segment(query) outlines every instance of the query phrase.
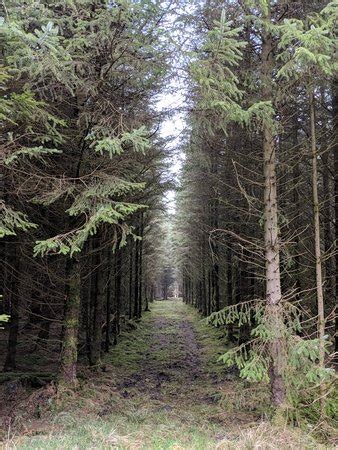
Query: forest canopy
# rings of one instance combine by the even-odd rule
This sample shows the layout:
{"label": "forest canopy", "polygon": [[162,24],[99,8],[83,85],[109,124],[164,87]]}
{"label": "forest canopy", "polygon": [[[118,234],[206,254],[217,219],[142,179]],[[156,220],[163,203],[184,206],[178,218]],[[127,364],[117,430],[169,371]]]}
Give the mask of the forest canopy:
{"label": "forest canopy", "polygon": [[[338,411],[335,387],[338,345],[337,328],[337,252],[336,241],[338,205],[337,104],[337,1],[239,0],[169,1],[151,0],[87,1],[4,1],[1,5],[0,123],[0,240],[1,258],[0,291],[0,358],[4,374],[17,381],[19,374],[42,373],[60,391],[64,388],[79,389],[79,374],[86,368],[99,375],[105,370],[107,357],[146,317],[156,300],[180,297],[206,319],[210,332],[221,331],[224,344],[218,360],[224,370],[234,370],[238,379],[267,391],[275,414],[289,422],[331,423]],[[184,128],[179,137],[164,135],[163,124],[174,130],[180,120]],[[168,206],[168,193],[175,191],[174,208]],[[169,106],[179,91],[180,106]]]}

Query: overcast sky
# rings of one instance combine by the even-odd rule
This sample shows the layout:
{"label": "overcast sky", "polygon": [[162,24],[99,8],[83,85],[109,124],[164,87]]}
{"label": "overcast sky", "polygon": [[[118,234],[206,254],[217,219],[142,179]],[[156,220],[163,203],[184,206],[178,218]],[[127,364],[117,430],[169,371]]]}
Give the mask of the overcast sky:
{"label": "overcast sky", "polygon": [[[157,106],[159,110],[168,110],[172,111],[169,118],[163,122],[160,129],[160,133],[163,138],[173,138],[167,145],[167,148],[171,150],[170,155],[170,171],[177,180],[182,164],[183,155],[180,149],[180,141],[185,127],[184,114],[179,110],[183,108],[184,100],[184,96],[182,93],[180,88],[170,94],[166,93],[159,95],[158,106]],[[168,191],[166,195],[168,212],[175,213],[176,196],[174,191]]]}

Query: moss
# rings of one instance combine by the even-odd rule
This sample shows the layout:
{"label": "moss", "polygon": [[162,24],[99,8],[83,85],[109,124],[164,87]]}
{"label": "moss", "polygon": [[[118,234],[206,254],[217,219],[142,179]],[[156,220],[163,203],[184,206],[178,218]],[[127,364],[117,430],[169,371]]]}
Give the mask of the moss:
{"label": "moss", "polygon": [[[54,430],[46,429],[44,435],[23,437],[15,440],[15,444],[19,449],[44,448],[53,449],[66,448],[95,448],[192,450],[231,449],[253,448],[256,439],[262,446],[268,443],[271,448],[317,448],[312,446],[301,446],[302,440],[307,443],[307,436],[284,427],[260,426],[261,415],[250,408],[250,396],[255,396],[254,403],[260,397],[263,403],[269,399],[261,395],[261,386],[255,392],[248,390],[240,399],[238,393],[244,393],[248,386],[235,377],[229,381],[227,372],[217,360],[219,353],[223,353],[227,344],[223,331],[208,326],[193,309],[179,302],[168,301],[152,303],[151,311],[145,314],[137,329],[122,335],[118,344],[105,358],[106,372],[94,376],[84,383],[82,390],[70,396],[68,402],[64,396],[62,405],[53,419]],[[197,358],[185,367],[179,365],[186,362],[187,338],[192,339]],[[182,320],[189,324],[189,335],[184,335],[182,329]],[[289,447],[281,445],[285,436]],[[192,373],[197,368],[196,376]],[[176,368],[175,363],[180,363]]]}

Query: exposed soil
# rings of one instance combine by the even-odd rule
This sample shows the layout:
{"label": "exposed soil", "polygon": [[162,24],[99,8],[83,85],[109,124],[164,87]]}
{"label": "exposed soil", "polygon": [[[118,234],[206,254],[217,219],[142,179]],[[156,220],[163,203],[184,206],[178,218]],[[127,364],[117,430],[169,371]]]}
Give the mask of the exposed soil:
{"label": "exposed soil", "polygon": [[[162,396],[162,385],[170,383],[175,385],[175,391],[183,389],[186,390],[201,375],[200,362],[198,351],[199,347],[192,324],[186,320],[179,320],[167,319],[163,317],[156,317],[153,324],[154,333],[151,335],[149,348],[140,364],[140,370],[118,384],[119,389],[122,389],[122,396],[128,396],[128,388],[135,387],[144,392],[148,392],[153,398],[160,399]],[[160,355],[167,355],[169,358],[162,359]],[[167,332],[171,327],[174,331],[171,333]]]}
{"label": "exposed soil", "polygon": [[69,393],[61,402],[50,385],[31,392],[20,385],[19,399],[7,400],[3,407],[3,424],[6,428],[10,424],[15,435],[41,435],[61,432],[64,427],[63,422],[58,428],[58,420],[54,418],[69,415],[78,421],[85,417],[103,420],[105,424],[112,420],[119,422],[116,428],[133,430],[136,425],[142,441],[148,442],[156,437],[147,430],[162,429],[159,440],[177,435],[189,442],[188,433],[192,433],[193,438],[217,442],[223,438],[225,429],[235,429],[257,421],[260,413],[244,409],[242,404],[238,410],[233,394],[236,390],[237,377],[235,373],[217,362],[218,355],[226,350],[226,342],[221,331],[212,328],[202,322],[196,311],[179,301],[168,301],[151,304],[151,312],[145,314],[137,329],[122,336],[119,343],[105,358],[104,372],[93,374],[84,367],[79,369],[79,377],[87,377],[79,392]]}

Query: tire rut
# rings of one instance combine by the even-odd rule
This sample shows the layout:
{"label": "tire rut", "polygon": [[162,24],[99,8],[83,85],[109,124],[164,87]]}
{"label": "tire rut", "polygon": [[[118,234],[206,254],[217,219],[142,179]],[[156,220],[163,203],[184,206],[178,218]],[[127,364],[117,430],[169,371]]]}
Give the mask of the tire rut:
{"label": "tire rut", "polygon": [[145,354],[139,371],[121,382],[119,386],[124,397],[128,397],[131,395],[129,391],[132,387],[143,393],[148,393],[152,398],[161,399],[162,390],[165,389],[166,393],[178,394],[182,395],[186,392],[191,391],[191,387],[194,381],[201,376],[199,352],[200,348],[196,337],[196,333],[191,322],[185,319],[181,319],[160,317],[155,317],[153,321],[151,340],[148,351]]}

